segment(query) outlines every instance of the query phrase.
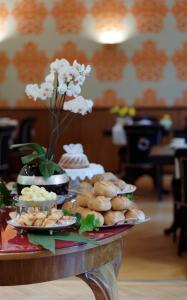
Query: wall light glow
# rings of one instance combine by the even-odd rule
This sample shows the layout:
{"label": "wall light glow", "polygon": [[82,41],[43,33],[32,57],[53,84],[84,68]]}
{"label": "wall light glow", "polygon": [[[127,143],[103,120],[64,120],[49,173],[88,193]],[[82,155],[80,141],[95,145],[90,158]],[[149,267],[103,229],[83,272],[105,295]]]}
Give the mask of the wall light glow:
{"label": "wall light glow", "polygon": [[11,18],[10,20],[7,20],[5,24],[2,25],[4,26],[0,26],[0,42],[2,42],[8,39],[14,35],[15,33],[15,25],[12,21]]}
{"label": "wall light glow", "polygon": [[97,38],[98,42],[99,42],[103,44],[114,44],[123,42],[126,38],[125,36],[125,32],[123,30],[119,29],[111,28],[112,29],[100,30],[97,34]]}
{"label": "wall light glow", "polygon": [[94,23],[92,19],[87,19],[87,21],[84,28],[85,32],[85,35],[89,38],[96,41],[97,42],[103,44],[116,44],[121,43],[129,39],[136,34],[136,25],[132,17],[127,17],[121,24],[120,26],[116,26],[115,22],[109,24],[105,23],[103,27],[97,28]]}

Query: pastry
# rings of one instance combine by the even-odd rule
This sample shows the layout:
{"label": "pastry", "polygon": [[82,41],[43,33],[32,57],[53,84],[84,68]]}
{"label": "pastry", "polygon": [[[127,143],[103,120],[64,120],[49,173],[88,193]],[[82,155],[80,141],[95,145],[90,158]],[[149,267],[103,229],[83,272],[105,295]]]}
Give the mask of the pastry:
{"label": "pastry", "polygon": [[120,179],[116,179],[112,181],[119,189],[121,191],[125,190],[126,186],[127,188],[127,183],[124,181]]}
{"label": "pastry", "polygon": [[85,192],[81,194],[76,197],[76,204],[79,206],[83,207],[87,207],[88,200],[92,198],[93,197],[93,193],[91,192],[87,192],[89,191]]}
{"label": "pastry", "polygon": [[103,174],[98,174],[94,175],[91,179],[91,183],[94,184],[97,182],[104,180]]}
{"label": "pastry", "polygon": [[96,196],[98,197],[93,197],[88,200],[87,205],[89,209],[96,211],[107,211],[111,209],[111,199],[107,197],[103,196]]}
{"label": "pastry", "polygon": [[64,145],[63,149],[67,152],[63,154],[59,162],[59,164],[62,168],[67,169],[74,169],[85,168],[89,166],[89,162],[87,157],[83,152],[83,146],[80,144],[71,144],[67,145]]}
{"label": "pastry", "polygon": [[138,209],[134,209],[127,211],[125,214],[125,218],[128,219],[135,219],[143,221],[145,220],[145,215],[143,211]]}
{"label": "pastry", "polygon": [[119,211],[110,211],[104,214],[104,223],[107,225],[112,225],[116,224],[120,222],[123,222],[125,219],[125,217],[123,213]]}
{"label": "pastry", "polygon": [[88,181],[84,181],[82,182],[81,182],[77,189],[78,192],[91,191],[93,188],[92,184],[87,182]]}
{"label": "pastry", "polygon": [[99,220],[100,226],[100,227],[104,225],[104,218],[102,214],[98,212],[94,211],[90,211],[90,213],[89,211],[87,215],[93,214],[95,217],[96,218]]}
{"label": "pastry", "polygon": [[97,174],[93,176],[91,180],[92,184],[95,184],[96,182],[103,181],[103,180],[110,181],[117,180],[117,178],[114,174],[110,172],[108,172],[101,174]]}
{"label": "pastry", "polygon": [[111,181],[118,180],[117,176],[110,172],[105,172],[103,175],[103,179],[106,180]]}
{"label": "pastry", "polygon": [[111,201],[112,205],[112,210],[119,211],[123,210],[127,210],[132,209],[136,207],[136,205],[133,201],[129,200],[126,196],[116,196],[118,197],[114,197]]}
{"label": "pastry", "polygon": [[105,180],[98,182],[97,181],[94,185],[94,193],[97,195],[108,197],[113,197],[117,196],[118,190],[119,190],[118,187],[116,187],[113,183],[109,181],[103,181]]}

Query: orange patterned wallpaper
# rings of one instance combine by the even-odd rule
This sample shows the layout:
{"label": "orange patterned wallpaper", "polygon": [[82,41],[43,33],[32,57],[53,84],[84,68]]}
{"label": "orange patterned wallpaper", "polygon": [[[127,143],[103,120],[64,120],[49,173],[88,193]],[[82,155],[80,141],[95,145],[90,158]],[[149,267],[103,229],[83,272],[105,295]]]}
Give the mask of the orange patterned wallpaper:
{"label": "orange patterned wallpaper", "polygon": [[[125,101],[126,105],[149,106],[178,105],[186,105],[187,57],[187,0],[53,0],[16,0],[12,1],[0,0],[0,100],[0,107],[8,105],[22,107],[40,107],[44,104],[40,102],[35,103],[30,100],[25,99],[25,84],[42,81],[48,70],[48,64],[56,57],[64,57],[71,62],[75,59],[84,64],[89,63],[93,65],[93,71],[85,86],[84,92],[86,97],[96,100],[95,105],[101,106],[122,105]],[[116,45],[103,45],[98,43],[97,35],[109,29],[124,31],[124,42]],[[11,89],[7,88],[10,82]]]}
{"label": "orange patterned wallpaper", "polygon": [[6,4],[0,4],[0,30],[3,30],[4,28],[4,23],[6,19],[6,18],[8,15],[8,11],[5,5]]}
{"label": "orange patterned wallpaper", "polygon": [[80,32],[82,27],[82,24],[86,15],[87,11],[84,1],[76,0],[65,0],[61,1],[56,1],[51,12],[52,16],[53,16],[56,23],[56,27],[58,32],[63,33],[71,33],[76,34]]}
{"label": "orange patterned wallpaper", "polygon": [[95,0],[97,1],[93,1],[93,5],[91,9],[91,13],[94,18],[95,24],[96,22],[96,28],[100,30],[106,29],[117,28],[121,28],[123,21],[125,14],[126,16],[127,10],[125,2],[126,1],[120,0]]}
{"label": "orange patterned wallpaper", "polygon": [[187,108],[187,90],[184,90],[183,93],[182,97],[177,98],[174,103],[174,105],[178,107],[182,106],[182,107],[186,106]]}
{"label": "orange patterned wallpaper", "polygon": [[187,79],[187,42],[185,42],[182,46],[182,48],[176,50],[172,58],[172,61],[175,67],[176,71],[176,75],[178,79],[182,81],[186,81]]}
{"label": "orange patterned wallpaper", "polygon": [[47,65],[48,61],[48,59],[44,51],[39,50],[37,45],[33,43],[29,42],[24,45],[24,46],[22,50],[17,52],[13,60],[13,64],[14,64],[18,74],[19,79],[23,82],[25,83],[42,81],[44,77],[44,71]]}
{"label": "orange patterned wallpaper", "polygon": [[11,14],[15,17],[17,25],[17,31],[21,34],[40,34],[44,30],[43,25],[43,23],[47,15],[47,10],[46,6],[42,2],[35,0],[20,0],[15,6]]}
{"label": "orange patterned wallpaper", "polygon": [[6,71],[9,63],[9,59],[6,53],[7,52],[0,52],[0,82],[4,81],[6,78]]}
{"label": "orange patterned wallpaper", "polygon": [[113,89],[109,89],[105,91],[104,91],[102,96],[101,97],[96,99],[95,101],[95,105],[99,107],[106,107],[117,106],[122,106],[126,104],[125,99],[123,98],[119,98],[116,92],[117,91],[111,90]]}
{"label": "orange patterned wallpaper", "polygon": [[156,42],[150,40],[145,42],[144,42],[143,46],[141,50],[137,50],[132,58],[132,62],[136,70],[136,74],[139,80],[146,81],[161,81],[163,78],[163,74],[164,68],[167,63],[167,56],[164,50],[162,49],[158,49],[156,43]]}
{"label": "orange patterned wallpaper", "polygon": [[158,33],[159,32],[163,29],[164,25],[164,21],[168,11],[168,8],[165,0],[135,0],[132,8],[132,12],[135,18],[137,23],[137,27],[140,32],[154,32]]}
{"label": "orange patterned wallpaper", "polygon": [[81,50],[79,50],[76,43],[71,41],[69,41],[62,45],[61,49],[57,51],[53,57],[53,59],[60,58],[64,57],[66,59],[70,62],[72,63],[75,59],[75,57],[77,61],[83,64],[87,64],[88,63],[88,59],[85,52]]}
{"label": "orange patterned wallpaper", "polygon": [[122,80],[123,78],[123,73],[124,67],[127,62],[126,54],[125,54],[124,50],[120,49],[117,48],[119,47],[108,45],[110,46],[104,46],[94,53],[91,62],[95,68],[96,73],[96,77],[98,81],[115,81]]}
{"label": "orange patterned wallpaper", "polygon": [[175,18],[176,18],[176,22],[178,30],[182,32],[187,32],[187,1],[185,0],[175,0],[172,8],[172,12]]}
{"label": "orange patterned wallpaper", "polygon": [[136,107],[162,107],[166,105],[165,100],[161,98],[159,98],[155,90],[151,89],[148,89],[144,91],[143,95],[139,98],[136,99],[134,104],[135,104]]}

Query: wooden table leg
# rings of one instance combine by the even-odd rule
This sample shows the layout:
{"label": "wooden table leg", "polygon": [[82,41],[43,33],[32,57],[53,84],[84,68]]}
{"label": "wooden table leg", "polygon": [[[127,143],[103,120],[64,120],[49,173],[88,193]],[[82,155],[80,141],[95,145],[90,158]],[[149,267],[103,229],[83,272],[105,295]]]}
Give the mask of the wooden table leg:
{"label": "wooden table leg", "polygon": [[95,300],[117,300],[118,298],[118,293],[116,276],[118,272],[120,264],[121,258],[117,257],[114,261],[106,264],[98,268],[80,275],[78,277],[80,278],[87,283],[92,290],[95,296]]}

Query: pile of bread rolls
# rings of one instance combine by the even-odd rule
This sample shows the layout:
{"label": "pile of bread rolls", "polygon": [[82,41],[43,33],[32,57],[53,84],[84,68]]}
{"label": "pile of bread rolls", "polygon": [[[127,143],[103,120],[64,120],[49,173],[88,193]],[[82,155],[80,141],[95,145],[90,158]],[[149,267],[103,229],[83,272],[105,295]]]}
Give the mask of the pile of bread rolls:
{"label": "pile of bread rolls", "polygon": [[124,188],[127,184],[122,180],[118,179],[114,174],[110,173],[105,173],[101,175],[95,175],[91,179],[81,182],[79,188],[78,187],[79,193],[74,202],[69,202],[65,203],[63,207],[74,213],[77,212],[81,214],[83,218],[90,214],[94,214],[96,218],[98,218],[100,222],[100,226],[107,225],[113,225],[119,223],[123,223],[127,219],[131,219],[144,220],[145,218],[143,211],[139,210],[134,202],[128,199],[128,197],[124,195],[120,195],[120,191],[124,190]]}

